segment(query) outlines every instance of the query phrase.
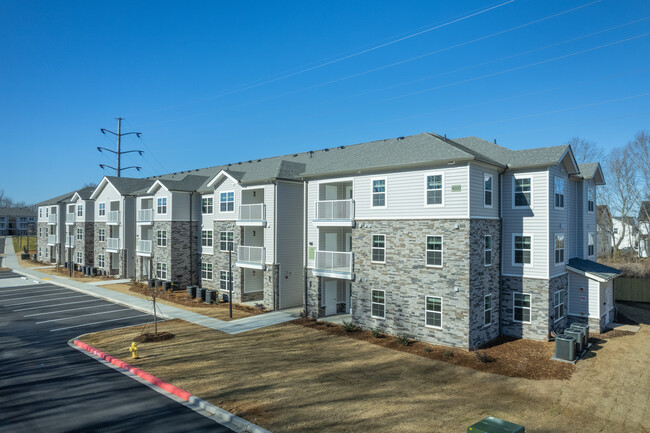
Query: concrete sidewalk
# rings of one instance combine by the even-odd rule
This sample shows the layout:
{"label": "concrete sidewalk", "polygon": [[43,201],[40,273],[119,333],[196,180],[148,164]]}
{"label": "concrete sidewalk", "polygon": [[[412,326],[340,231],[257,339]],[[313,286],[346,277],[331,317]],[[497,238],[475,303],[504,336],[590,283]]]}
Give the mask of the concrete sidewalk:
{"label": "concrete sidewalk", "polygon": [[[97,286],[90,283],[84,283],[57,276],[42,273],[30,268],[25,268],[20,265],[15,254],[11,238],[7,237],[5,241],[4,256],[0,266],[11,268],[17,273],[38,282],[45,280],[50,283],[103,299],[147,313],[152,314],[153,310],[152,302],[140,298]],[[166,319],[180,319],[212,329],[231,334],[236,334],[290,321],[296,319],[300,313],[295,310],[287,311],[276,311],[230,321],[224,321],[171,306],[158,303],[157,308],[159,315]]]}

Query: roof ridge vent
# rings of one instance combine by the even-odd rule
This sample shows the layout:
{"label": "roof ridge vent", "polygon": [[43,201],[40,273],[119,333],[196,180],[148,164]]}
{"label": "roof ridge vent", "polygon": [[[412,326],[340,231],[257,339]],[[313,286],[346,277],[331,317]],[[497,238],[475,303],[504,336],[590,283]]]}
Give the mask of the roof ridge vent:
{"label": "roof ridge vent", "polygon": [[396,138],[398,139],[396,140],[400,141],[405,139],[405,137],[403,136],[401,136]]}

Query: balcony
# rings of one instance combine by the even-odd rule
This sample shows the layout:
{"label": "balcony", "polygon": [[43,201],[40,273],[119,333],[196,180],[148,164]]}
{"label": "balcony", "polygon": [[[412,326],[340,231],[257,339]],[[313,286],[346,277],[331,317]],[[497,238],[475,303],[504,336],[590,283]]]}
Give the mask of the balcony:
{"label": "balcony", "polygon": [[119,225],[120,223],[120,211],[109,211],[107,214],[107,224],[112,225]]}
{"label": "balcony", "polygon": [[265,204],[261,203],[257,204],[247,204],[239,206],[239,211],[238,218],[236,222],[236,226],[259,226],[266,227],[265,210]]}
{"label": "balcony", "polygon": [[150,257],[152,252],[152,240],[138,240],[136,246],[136,254],[140,256],[146,256]]}
{"label": "balcony", "polygon": [[51,234],[49,235],[48,236],[48,245],[56,245],[58,242],[58,236],[55,234]]}
{"label": "balcony", "polygon": [[313,275],[318,276],[345,279],[350,280],[354,280],[353,267],[353,253],[351,252],[323,251],[316,251],[315,261],[315,265],[313,269]]}
{"label": "balcony", "polygon": [[65,223],[66,225],[70,225],[75,224],[75,213],[66,213],[66,219]]}
{"label": "balcony", "polygon": [[149,225],[153,224],[153,209],[142,209],[137,211],[137,218],[136,220],[138,224]]}
{"label": "balcony", "polygon": [[238,246],[236,266],[243,268],[247,268],[258,269],[264,270],[265,268],[264,261],[265,263],[265,247],[242,246]]}
{"label": "balcony", "polygon": [[50,214],[48,217],[48,224],[53,225],[57,223],[57,214]]}
{"label": "balcony", "polygon": [[355,227],[355,205],[354,200],[349,199],[347,200],[320,200],[315,202],[315,217],[313,221],[314,225],[319,226],[332,226]]}
{"label": "balcony", "polygon": [[74,236],[66,236],[65,247],[69,248],[73,248],[74,246]]}
{"label": "balcony", "polygon": [[120,245],[119,238],[107,238],[106,243],[106,250],[112,252],[118,252]]}

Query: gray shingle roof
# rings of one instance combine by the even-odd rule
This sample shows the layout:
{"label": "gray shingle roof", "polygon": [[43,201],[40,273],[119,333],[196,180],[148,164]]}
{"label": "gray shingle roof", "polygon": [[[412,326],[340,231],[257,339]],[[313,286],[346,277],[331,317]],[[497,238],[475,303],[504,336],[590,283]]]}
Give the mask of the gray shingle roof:
{"label": "gray shingle roof", "polygon": [[208,178],[205,176],[187,175],[183,178],[178,180],[164,179],[158,179],[168,190],[173,191],[183,191],[187,192],[196,191],[201,185],[205,183]]}
{"label": "gray shingle roof", "polygon": [[8,208],[0,208],[0,216],[6,216],[27,217],[35,217],[36,213],[33,209],[24,207],[10,207]]}
{"label": "gray shingle roof", "polygon": [[580,171],[580,173],[584,179],[591,179],[595,176],[599,163],[581,163],[583,164],[578,164]]}
{"label": "gray shingle roof", "polygon": [[81,189],[75,192],[80,196],[82,200],[88,200],[92,194],[96,187],[94,186],[89,186]]}
{"label": "gray shingle roof", "polygon": [[609,280],[614,278],[621,274],[622,271],[593,261],[577,258],[573,258],[569,260],[568,266],[588,274],[591,274],[605,280]]}
{"label": "gray shingle roof", "polygon": [[70,192],[61,195],[41,202],[36,204],[36,206],[42,206],[53,205],[64,202],[72,197],[76,191],[77,190]]}
{"label": "gray shingle roof", "polygon": [[146,193],[148,189],[154,182],[154,180],[146,179],[130,178],[110,176],[106,176],[107,180],[116,188],[121,195],[137,195],[142,193]]}
{"label": "gray shingle roof", "polygon": [[521,168],[553,165],[558,163],[566,151],[569,146],[567,145],[519,150],[511,150],[497,145],[491,142],[475,137],[466,137],[464,138],[458,138],[453,140],[490,158],[503,164],[507,164],[509,168],[516,169]]}

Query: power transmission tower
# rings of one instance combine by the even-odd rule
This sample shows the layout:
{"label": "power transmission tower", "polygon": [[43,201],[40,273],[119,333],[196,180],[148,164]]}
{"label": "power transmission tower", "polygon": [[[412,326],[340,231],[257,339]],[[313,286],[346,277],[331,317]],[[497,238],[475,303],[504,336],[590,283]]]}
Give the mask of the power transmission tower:
{"label": "power transmission tower", "polygon": [[100,130],[103,134],[110,133],[117,137],[117,152],[103,147],[97,147],[98,151],[101,152],[104,150],[114,153],[117,157],[117,166],[113,167],[105,164],[98,164],[102,169],[106,168],[110,168],[116,171],[117,178],[121,176],[121,171],[129,169],[134,168],[139,171],[143,168],[139,166],[132,166],[121,168],[121,155],[128,153],[137,152],[141,157],[145,151],[139,150],[121,151],[121,137],[126,135],[135,134],[139,139],[143,135],[139,132],[133,132],[121,133],[121,121],[123,118],[117,116],[118,126],[118,133],[102,128]]}

